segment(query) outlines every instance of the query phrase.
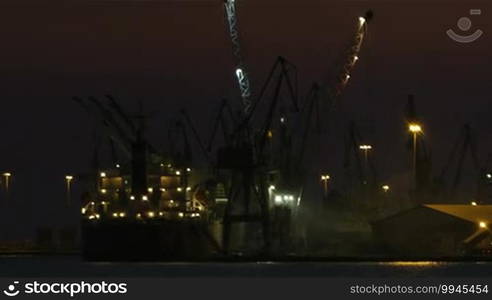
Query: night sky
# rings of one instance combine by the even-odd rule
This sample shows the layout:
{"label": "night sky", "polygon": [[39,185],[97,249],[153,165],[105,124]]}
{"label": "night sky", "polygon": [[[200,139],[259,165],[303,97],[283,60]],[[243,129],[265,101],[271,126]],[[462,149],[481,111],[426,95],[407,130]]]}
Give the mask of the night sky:
{"label": "night sky", "polygon": [[[84,110],[71,100],[72,96],[100,96],[110,93],[119,99],[128,111],[136,111],[137,100],[142,100],[147,111],[156,112],[149,121],[149,134],[156,147],[165,146],[168,121],[182,107],[186,107],[204,134],[209,132],[213,112],[223,96],[239,102],[230,43],[226,29],[222,1],[111,0],[105,1],[51,1],[41,4],[36,1],[4,1],[0,5],[0,83],[2,143],[0,147],[0,170],[13,172],[12,193],[7,205],[3,194],[0,200],[0,240],[29,235],[38,226],[78,222],[76,205],[68,212],[64,205],[66,173],[79,174],[87,171],[93,145],[91,137],[92,125]],[[291,0],[277,1],[246,0],[238,2],[239,19],[246,63],[249,68],[254,91],[258,91],[276,57],[281,54],[299,68],[301,94],[305,94],[313,81],[323,82],[335,76],[335,68],[354,34],[358,16],[372,8],[374,15],[367,38],[349,84],[335,113],[323,118],[331,118],[331,129],[323,144],[321,168],[333,175],[335,187],[342,167],[343,140],[349,119],[358,122],[361,132],[374,147],[374,157],[383,179],[395,184],[408,172],[409,154],[404,146],[406,138],[403,112],[408,94],[415,94],[418,110],[423,120],[426,140],[432,148],[435,174],[439,172],[463,124],[470,121],[479,136],[479,156],[483,163],[492,149],[492,121],[490,117],[492,28],[490,4],[460,4],[454,1],[341,1]],[[472,16],[472,30],[481,29],[485,34],[472,44],[459,44],[449,39],[445,33],[449,27],[460,33],[455,24],[459,17],[467,16],[470,8],[482,8],[482,16]]]}

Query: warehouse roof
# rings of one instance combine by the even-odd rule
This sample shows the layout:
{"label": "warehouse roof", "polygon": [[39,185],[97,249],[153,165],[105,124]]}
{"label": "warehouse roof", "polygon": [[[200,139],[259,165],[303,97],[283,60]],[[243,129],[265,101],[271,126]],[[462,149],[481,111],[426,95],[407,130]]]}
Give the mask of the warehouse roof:
{"label": "warehouse roof", "polygon": [[424,206],[438,211],[447,214],[457,217],[461,219],[476,223],[484,222],[487,224],[492,224],[492,205],[468,205],[436,204],[424,204]]}

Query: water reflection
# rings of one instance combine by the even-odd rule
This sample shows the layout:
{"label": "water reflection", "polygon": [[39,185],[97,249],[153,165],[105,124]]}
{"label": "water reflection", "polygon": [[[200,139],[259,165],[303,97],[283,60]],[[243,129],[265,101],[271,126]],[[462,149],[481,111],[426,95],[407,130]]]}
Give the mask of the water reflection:
{"label": "water reflection", "polygon": [[421,267],[434,266],[438,266],[443,264],[443,262],[431,261],[395,261],[393,262],[381,262],[380,264],[389,266],[404,267]]}

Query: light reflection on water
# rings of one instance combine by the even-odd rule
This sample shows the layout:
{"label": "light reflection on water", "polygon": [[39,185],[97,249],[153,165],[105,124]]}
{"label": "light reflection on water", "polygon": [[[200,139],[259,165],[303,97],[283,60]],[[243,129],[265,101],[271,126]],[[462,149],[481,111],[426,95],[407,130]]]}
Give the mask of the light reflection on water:
{"label": "light reflection on water", "polygon": [[383,265],[399,267],[422,267],[439,266],[445,264],[445,262],[431,261],[395,261],[391,262],[380,262],[379,264]]}

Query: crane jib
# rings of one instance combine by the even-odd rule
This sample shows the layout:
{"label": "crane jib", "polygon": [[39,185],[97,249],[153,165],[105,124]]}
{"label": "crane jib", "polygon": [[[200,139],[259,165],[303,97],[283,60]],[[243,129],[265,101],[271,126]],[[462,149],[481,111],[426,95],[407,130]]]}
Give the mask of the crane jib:
{"label": "crane jib", "polygon": [[230,37],[232,44],[233,52],[236,62],[236,66],[235,75],[237,79],[239,87],[243,105],[245,115],[247,115],[251,108],[251,91],[249,78],[242,58],[238,26],[237,21],[235,4],[235,0],[227,0],[224,4],[227,18]]}

